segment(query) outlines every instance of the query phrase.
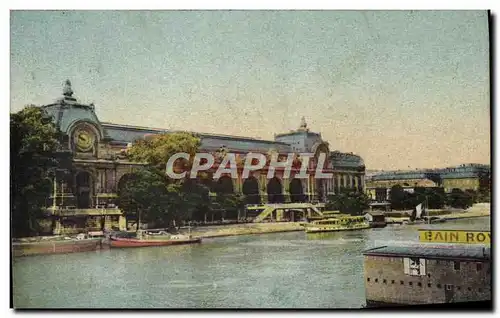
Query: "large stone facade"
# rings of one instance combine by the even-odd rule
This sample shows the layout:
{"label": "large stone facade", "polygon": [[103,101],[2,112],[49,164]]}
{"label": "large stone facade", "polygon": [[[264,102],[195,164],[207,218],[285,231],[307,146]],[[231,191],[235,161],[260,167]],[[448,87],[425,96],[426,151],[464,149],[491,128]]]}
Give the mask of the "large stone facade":
{"label": "large stone facade", "polygon": [[455,189],[479,191],[487,192],[491,190],[491,173],[490,166],[479,164],[464,164],[460,166],[440,169],[427,169],[412,171],[394,171],[379,173],[366,178],[366,189],[367,193],[373,200],[380,201],[384,201],[389,200],[391,187],[397,185],[410,192],[416,187],[442,187],[448,193]]}
{"label": "large stone facade", "polygon": [[[72,168],[55,181],[54,194],[47,203],[53,215],[57,217],[55,232],[72,232],[88,229],[96,230],[112,226],[125,229],[126,223],[115,203],[120,186],[127,180],[127,176],[142,165],[127,160],[124,154],[130,144],[149,135],[175,132],[167,129],[157,129],[101,122],[96,115],[94,105],[81,104],[74,98],[70,82],[67,81],[61,98],[52,104],[41,106],[53,119],[55,123],[66,136],[65,145],[74,155]],[[290,153],[308,153],[313,156],[308,169],[309,179],[292,178],[297,171],[292,171],[290,178],[284,178],[279,171],[274,179],[266,179],[266,169],[254,172],[248,179],[242,179],[240,170],[237,180],[224,176],[212,182],[229,184],[229,192],[243,193],[251,203],[306,201],[324,201],[328,195],[334,194],[344,187],[364,191],[365,183],[365,167],[362,158],[351,153],[331,152],[328,143],[322,140],[321,135],[310,131],[303,118],[300,127],[292,132],[276,135],[274,141],[243,137],[200,133],[196,133],[201,139],[201,151],[216,153],[222,150],[234,153],[242,159],[249,152],[268,154],[274,152],[283,155]],[[321,171],[333,173],[333,178],[320,180],[314,178],[316,160],[320,153],[326,153],[327,157],[325,168]]]}

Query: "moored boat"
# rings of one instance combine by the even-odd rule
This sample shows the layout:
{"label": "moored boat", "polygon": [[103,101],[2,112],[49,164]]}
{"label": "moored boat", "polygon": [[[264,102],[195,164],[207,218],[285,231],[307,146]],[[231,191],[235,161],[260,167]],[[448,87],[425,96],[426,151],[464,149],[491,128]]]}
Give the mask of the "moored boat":
{"label": "moored boat", "polygon": [[370,227],[373,228],[383,228],[387,226],[387,222],[383,221],[371,221],[373,222],[369,222]]}
{"label": "moored boat", "polygon": [[447,221],[447,219],[446,218],[438,217],[430,217],[429,222],[429,223],[433,224],[434,223],[443,223]]}
{"label": "moored boat", "polygon": [[329,218],[321,220],[317,220],[310,223],[305,224],[304,227],[306,233],[332,232],[336,231],[355,230],[367,229],[371,227],[370,226],[367,220],[362,216],[354,216],[340,215],[334,218]]}
{"label": "moored boat", "polygon": [[384,214],[380,212],[375,212],[371,211],[367,213],[366,212],[365,217],[369,224],[371,228],[381,228],[387,226],[386,217],[385,219],[385,214]]}
{"label": "moored boat", "polygon": [[13,257],[48,254],[56,254],[80,252],[94,251],[102,248],[102,240],[99,238],[82,238],[60,237],[54,237],[56,238],[42,239],[34,241],[16,241],[12,243]]}
{"label": "moored boat", "polygon": [[135,237],[127,237],[111,236],[109,239],[109,246],[115,248],[138,247],[165,246],[170,245],[190,244],[201,243],[201,237],[193,237],[190,235],[172,235],[166,232],[162,231],[158,233],[155,233],[143,231],[138,231]]}

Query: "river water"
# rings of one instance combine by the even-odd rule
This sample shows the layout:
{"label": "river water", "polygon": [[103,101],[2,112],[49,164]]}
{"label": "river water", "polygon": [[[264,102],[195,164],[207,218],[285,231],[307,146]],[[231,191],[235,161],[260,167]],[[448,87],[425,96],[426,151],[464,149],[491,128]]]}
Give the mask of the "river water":
{"label": "river water", "polygon": [[93,252],[25,257],[13,259],[13,299],[15,308],[358,308],[365,305],[362,250],[383,245],[394,245],[418,241],[418,228],[428,228],[490,230],[490,219],[486,217],[453,221],[433,225],[389,226],[385,228],[314,235],[297,232],[206,239],[199,245],[104,250]]}

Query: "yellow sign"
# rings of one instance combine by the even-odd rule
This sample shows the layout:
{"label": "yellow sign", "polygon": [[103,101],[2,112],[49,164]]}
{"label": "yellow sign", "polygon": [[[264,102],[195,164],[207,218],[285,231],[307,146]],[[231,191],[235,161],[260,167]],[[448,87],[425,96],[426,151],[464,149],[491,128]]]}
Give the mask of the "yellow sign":
{"label": "yellow sign", "polygon": [[482,231],[451,230],[419,230],[419,236],[420,242],[443,243],[450,243],[473,244],[490,244],[491,238],[491,233]]}

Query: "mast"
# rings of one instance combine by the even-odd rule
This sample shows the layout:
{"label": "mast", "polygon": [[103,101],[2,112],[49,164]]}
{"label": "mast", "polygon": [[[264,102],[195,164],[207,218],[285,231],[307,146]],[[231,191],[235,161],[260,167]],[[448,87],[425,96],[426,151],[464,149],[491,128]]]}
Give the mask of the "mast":
{"label": "mast", "polygon": [[141,220],[141,209],[139,208],[138,218],[138,222],[136,232],[136,234],[138,234],[140,230]]}
{"label": "mast", "polygon": [[430,214],[428,210],[428,198],[426,194],[425,199],[425,211],[427,215],[428,223],[429,224],[431,223],[430,218]]}
{"label": "mast", "polygon": [[56,207],[56,201],[57,185],[57,178],[55,173],[54,176],[54,181],[53,192],[54,190],[53,195],[53,209],[55,213]]}

